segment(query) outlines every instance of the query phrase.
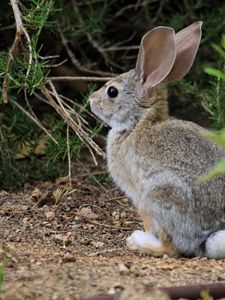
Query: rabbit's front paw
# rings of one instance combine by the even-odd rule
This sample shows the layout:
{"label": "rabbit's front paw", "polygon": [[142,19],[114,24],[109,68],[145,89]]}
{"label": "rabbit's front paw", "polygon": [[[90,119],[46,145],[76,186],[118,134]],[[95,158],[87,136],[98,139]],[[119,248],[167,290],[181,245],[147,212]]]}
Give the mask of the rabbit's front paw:
{"label": "rabbit's front paw", "polygon": [[126,240],[126,242],[129,249],[133,250],[137,250],[141,251],[148,252],[152,250],[155,251],[156,249],[160,249],[162,245],[161,244],[160,240],[156,238],[153,234],[149,232],[144,232],[139,230],[135,230]]}

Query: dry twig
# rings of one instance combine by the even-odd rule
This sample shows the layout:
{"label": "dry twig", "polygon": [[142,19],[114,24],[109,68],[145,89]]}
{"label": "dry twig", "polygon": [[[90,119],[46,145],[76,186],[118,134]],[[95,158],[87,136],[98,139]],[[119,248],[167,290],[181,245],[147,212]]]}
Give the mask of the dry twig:
{"label": "dry twig", "polygon": [[28,117],[40,128],[57,144],[59,143],[56,140],[48,131],[40,122],[39,120],[30,113],[23,108],[20,104],[15,101],[14,100],[14,105],[18,108]]}
{"label": "dry twig", "polygon": [[67,133],[66,137],[67,149],[68,165],[68,178],[69,186],[73,185],[71,183],[71,176],[72,178],[71,169],[72,169],[71,166],[71,156],[70,147],[69,132],[69,127],[67,123]]}
{"label": "dry twig", "polygon": [[[101,54],[105,61],[105,62],[109,63],[113,66],[114,66],[119,69],[123,70],[123,68],[121,66],[110,59],[107,54],[104,50],[104,48],[100,45],[99,44],[92,36],[87,30],[85,33],[89,42],[92,46],[95,49]],[[72,0],[72,4],[74,11],[76,14],[78,18],[79,22],[82,27],[84,27],[85,23],[79,10],[76,0]]]}
{"label": "dry twig", "polygon": [[112,73],[101,71],[95,70],[91,70],[87,68],[86,68],[80,64],[79,60],[76,58],[74,54],[70,48],[68,44],[68,42],[62,30],[59,27],[59,31],[62,43],[65,48],[66,51],[72,63],[76,68],[78,70],[81,72],[82,72],[95,75],[102,76],[114,76],[117,75]]}
{"label": "dry twig", "polygon": [[[104,156],[103,152],[100,148],[93,140],[91,137],[84,128],[84,127],[81,121],[79,124],[72,118],[71,113],[64,105],[62,100],[56,90],[52,82],[49,79],[48,83],[51,89],[51,92],[48,88],[44,87],[43,87],[42,91],[45,96],[48,100],[51,105],[66,122],[74,131],[82,142],[84,143],[89,150],[93,157],[94,162],[97,164],[97,162],[92,150],[92,149],[101,156]],[[52,90],[52,92],[54,96],[50,95]]]}
{"label": "dry twig", "polygon": [[78,80],[85,81],[102,82],[105,82],[110,80],[114,77],[95,77],[79,76],[58,76],[56,77],[49,77],[48,79],[52,81],[80,81]]}

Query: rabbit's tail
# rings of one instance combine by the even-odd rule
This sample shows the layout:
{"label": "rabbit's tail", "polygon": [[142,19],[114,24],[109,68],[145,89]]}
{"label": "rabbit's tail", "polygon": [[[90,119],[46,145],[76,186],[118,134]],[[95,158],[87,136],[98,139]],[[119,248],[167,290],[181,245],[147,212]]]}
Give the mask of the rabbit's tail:
{"label": "rabbit's tail", "polygon": [[216,232],[215,232],[208,237],[205,243],[205,256],[210,258],[219,259],[225,258],[225,230],[220,230]]}

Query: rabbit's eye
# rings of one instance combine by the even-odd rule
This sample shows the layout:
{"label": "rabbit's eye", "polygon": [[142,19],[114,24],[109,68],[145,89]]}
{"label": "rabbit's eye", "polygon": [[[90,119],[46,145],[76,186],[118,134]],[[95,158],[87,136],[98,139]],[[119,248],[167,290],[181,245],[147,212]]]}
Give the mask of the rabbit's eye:
{"label": "rabbit's eye", "polygon": [[110,98],[114,98],[118,96],[118,91],[115,87],[111,86],[107,89],[107,94]]}

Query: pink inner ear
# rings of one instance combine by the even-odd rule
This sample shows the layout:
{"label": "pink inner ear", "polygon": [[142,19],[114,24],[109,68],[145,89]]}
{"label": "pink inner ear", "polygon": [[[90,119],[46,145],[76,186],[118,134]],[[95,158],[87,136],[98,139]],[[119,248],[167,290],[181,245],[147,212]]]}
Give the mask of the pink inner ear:
{"label": "pink inner ear", "polygon": [[173,67],[171,71],[164,81],[167,82],[182,79],[187,73],[191,67],[193,63],[195,57],[200,43],[201,37],[201,28],[202,22],[196,22],[182,30],[175,35],[176,53],[176,58]]}
{"label": "pink inner ear", "polygon": [[136,70],[138,78],[144,89],[148,89],[155,86],[159,83],[167,76],[171,69],[173,65],[175,58],[175,50],[174,31],[172,28],[164,27],[157,27],[146,34],[143,38],[141,43],[136,66]]}

